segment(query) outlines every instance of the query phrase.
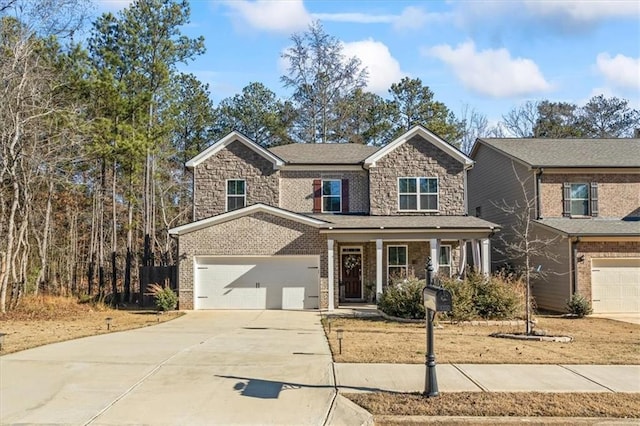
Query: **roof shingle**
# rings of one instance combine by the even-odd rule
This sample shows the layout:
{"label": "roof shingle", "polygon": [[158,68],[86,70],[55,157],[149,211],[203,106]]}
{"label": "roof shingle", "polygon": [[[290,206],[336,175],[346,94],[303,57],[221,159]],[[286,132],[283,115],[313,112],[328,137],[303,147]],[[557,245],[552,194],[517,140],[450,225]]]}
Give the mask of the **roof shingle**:
{"label": "roof shingle", "polygon": [[296,143],[278,146],[268,149],[289,164],[361,164],[364,160],[379,149],[378,147],[349,143],[339,143],[332,144],[328,143],[314,144]]}

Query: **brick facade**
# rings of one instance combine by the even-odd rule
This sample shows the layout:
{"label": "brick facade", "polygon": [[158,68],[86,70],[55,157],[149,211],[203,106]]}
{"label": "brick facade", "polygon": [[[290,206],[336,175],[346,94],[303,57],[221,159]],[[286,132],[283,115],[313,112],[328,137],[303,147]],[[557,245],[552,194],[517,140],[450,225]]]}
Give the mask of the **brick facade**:
{"label": "brick facade", "polygon": [[543,218],[561,217],[563,212],[563,183],[567,182],[574,183],[583,183],[598,182],[598,217],[608,218],[640,217],[640,174],[623,173],[617,174],[542,174],[541,191],[541,214]]}
{"label": "brick facade", "polygon": [[371,215],[389,215],[416,214],[416,212],[401,212],[398,208],[398,177],[437,177],[439,188],[439,211],[435,213],[427,212],[423,214],[456,215],[465,215],[464,190],[464,168],[463,164],[423,138],[417,136],[400,145],[394,150],[376,162],[376,166],[369,169]]}
{"label": "brick facade", "polygon": [[577,243],[578,257],[584,256],[584,261],[578,262],[577,267],[577,285],[576,292],[582,295],[588,300],[592,300],[591,279],[591,268],[593,259],[612,258],[640,258],[640,242],[636,241],[630,241],[626,242],[581,242]]}
{"label": "brick facade", "polygon": [[194,169],[194,220],[200,220],[226,211],[226,180],[231,179],[244,179],[246,186],[246,205],[261,203],[274,206],[278,206],[279,196],[279,172],[273,168],[273,164],[268,160],[242,143],[235,141],[212,156]]}
{"label": "brick facade", "polygon": [[316,179],[348,179],[349,183],[349,213],[368,213],[369,209],[369,186],[368,175],[365,170],[355,171],[337,171],[333,172],[284,170],[280,172],[280,207],[287,210],[302,213],[311,213],[313,209],[314,194],[313,193],[313,181]]}
{"label": "brick facade", "polygon": [[320,255],[320,306],[324,308],[328,306],[326,239],[316,228],[291,220],[260,212],[215,225],[180,236],[179,245],[179,287],[180,309],[193,309],[193,299],[195,256],[215,256],[232,255],[245,256],[300,255]]}

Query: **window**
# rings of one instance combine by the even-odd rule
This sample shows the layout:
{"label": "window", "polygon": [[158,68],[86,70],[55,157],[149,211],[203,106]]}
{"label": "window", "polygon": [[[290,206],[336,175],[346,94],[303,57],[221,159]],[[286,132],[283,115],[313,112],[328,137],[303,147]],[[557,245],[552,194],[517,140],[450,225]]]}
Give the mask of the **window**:
{"label": "window", "polygon": [[451,246],[447,245],[440,245],[439,262],[439,273],[449,277],[451,276]]}
{"label": "window", "polygon": [[246,186],[244,180],[227,180],[227,211],[230,211],[245,207],[246,203]]}
{"label": "window", "polygon": [[418,210],[429,211],[438,211],[438,178],[399,178],[398,182],[399,204],[399,210],[405,210],[414,211]]}
{"label": "window", "polygon": [[322,180],[322,212],[341,212],[341,180]]}
{"label": "window", "polygon": [[408,267],[407,262],[407,246],[388,246],[388,257],[387,266],[388,270],[387,281],[388,283],[393,278],[407,278],[407,271]]}
{"label": "window", "polygon": [[563,200],[564,204],[563,211],[563,216],[570,217],[598,216],[598,187],[597,182],[585,183],[571,183],[565,182],[563,186]]}

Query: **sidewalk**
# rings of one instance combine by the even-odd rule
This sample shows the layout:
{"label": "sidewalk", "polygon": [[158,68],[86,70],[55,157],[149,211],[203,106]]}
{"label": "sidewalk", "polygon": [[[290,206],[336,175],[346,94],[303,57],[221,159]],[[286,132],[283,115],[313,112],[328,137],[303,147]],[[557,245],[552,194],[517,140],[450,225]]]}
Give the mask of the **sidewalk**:
{"label": "sidewalk", "polygon": [[[567,392],[640,392],[640,365],[596,365],[474,364],[441,364],[436,366],[436,373],[440,392]],[[425,364],[361,364],[335,363],[336,384],[341,392],[423,392],[425,381]]]}

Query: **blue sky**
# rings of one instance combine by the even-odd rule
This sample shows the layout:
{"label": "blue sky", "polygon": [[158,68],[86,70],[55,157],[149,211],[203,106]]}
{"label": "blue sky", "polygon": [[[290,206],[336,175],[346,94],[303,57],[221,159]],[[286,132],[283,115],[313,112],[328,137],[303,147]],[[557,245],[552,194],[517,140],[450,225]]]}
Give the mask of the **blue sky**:
{"label": "blue sky", "polygon": [[[476,109],[494,123],[505,113],[526,101],[545,99],[583,104],[594,95],[615,96],[629,100],[632,107],[640,109],[640,0],[583,1],[545,0],[460,1],[268,0],[191,0],[191,23],[183,30],[188,36],[205,36],[206,53],[182,68],[209,84],[214,103],[239,92],[251,82],[261,82],[283,99],[291,94],[281,86],[280,79],[287,68],[279,56],[291,43],[291,34],[305,31],[312,20],[320,20],[327,33],[342,40],[346,55],[359,57],[369,72],[369,90],[386,97],[391,84],[406,76],[419,79],[434,91],[436,100],[442,101],[458,116],[465,107]],[[129,4],[128,0],[99,0],[99,11],[115,11]]]}

